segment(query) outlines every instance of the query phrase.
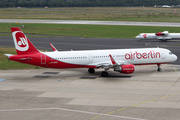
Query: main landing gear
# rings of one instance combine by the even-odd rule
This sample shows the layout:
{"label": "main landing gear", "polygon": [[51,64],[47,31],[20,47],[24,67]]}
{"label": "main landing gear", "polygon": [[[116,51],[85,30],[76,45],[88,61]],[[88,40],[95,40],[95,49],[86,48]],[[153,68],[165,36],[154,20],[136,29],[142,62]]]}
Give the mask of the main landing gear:
{"label": "main landing gear", "polygon": [[[108,77],[108,72],[104,71],[101,73],[101,76],[106,77]],[[94,73],[96,71],[92,68],[89,68],[88,71],[90,73]]]}
{"label": "main landing gear", "polygon": [[166,39],[163,39],[164,42],[166,42]]}
{"label": "main landing gear", "polygon": [[108,72],[104,71],[101,73],[102,78],[103,77],[108,77]]}
{"label": "main landing gear", "polygon": [[89,68],[88,71],[90,73],[94,73],[96,71],[92,68]]}
{"label": "main landing gear", "polygon": [[160,67],[161,64],[157,64],[158,68],[157,71],[161,72],[162,70]]}

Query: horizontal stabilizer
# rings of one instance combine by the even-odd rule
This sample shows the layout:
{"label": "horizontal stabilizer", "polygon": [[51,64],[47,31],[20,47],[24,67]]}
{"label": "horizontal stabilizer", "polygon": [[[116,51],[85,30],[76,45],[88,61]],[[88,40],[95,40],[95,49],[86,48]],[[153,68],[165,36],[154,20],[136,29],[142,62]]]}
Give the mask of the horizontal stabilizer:
{"label": "horizontal stabilizer", "polygon": [[12,54],[4,54],[4,55],[9,57],[14,55]]}

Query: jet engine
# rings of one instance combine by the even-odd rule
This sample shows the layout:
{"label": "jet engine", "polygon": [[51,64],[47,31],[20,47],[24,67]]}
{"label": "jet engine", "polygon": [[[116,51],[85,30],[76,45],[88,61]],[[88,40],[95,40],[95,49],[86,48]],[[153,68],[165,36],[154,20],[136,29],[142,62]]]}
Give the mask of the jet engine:
{"label": "jet engine", "polygon": [[130,74],[134,72],[135,68],[133,64],[129,64],[127,65],[121,65],[117,67],[114,68],[114,72],[115,71],[126,74]]}
{"label": "jet engine", "polygon": [[163,32],[159,32],[154,35],[158,36],[163,36],[165,34]]}
{"label": "jet engine", "polygon": [[167,31],[163,31],[165,32],[159,32],[154,35],[158,36],[163,36],[168,34],[170,32]]}

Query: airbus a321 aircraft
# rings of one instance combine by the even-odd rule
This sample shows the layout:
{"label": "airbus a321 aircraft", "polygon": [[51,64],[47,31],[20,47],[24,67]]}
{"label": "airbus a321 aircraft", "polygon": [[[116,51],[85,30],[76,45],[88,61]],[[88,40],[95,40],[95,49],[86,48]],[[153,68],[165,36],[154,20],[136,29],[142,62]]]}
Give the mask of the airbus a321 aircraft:
{"label": "airbus a321 aircraft", "polygon": [[151,33],[140,33],[139,35],[134,38],[136,38],[140,40],[151,39],[156,39],[166,41],[167,40],[176,39],[180,39],[180,33],[170,33],[167,31],[163,31],[165,32]]}
{"label": "airbus a321 aircraft", "polygon": [[166,49],[160,48],[154,48],[132,49],[123,49],[101,50],[94,50],[72,51],[57,51],[57,49],[51,44],[50,44],[54,51],[52,52],[42,52],[36,49],[35,47],[20,29],[16,27],[12,27],[11,29],[14,42],[17,53],[17,55],[7,54],[5,54],[9,59],[10,60],[33,65],[38,66],[50,68],[56,68],[60,69],[71,68],[88,68],[89,73],[94,73],[96,69],[101,68],[105,70],[100,74],[103,76],[107,78],[108,74],[107,70],[112,69],[115,71],[122,73],[128,74],[133,73],[135,69],[134,65],[142,65],[157,64],[158,68],[158,71],[161,71],[160,65],[163,64],[173,62],[177,60],[177,56],[170,51]]}

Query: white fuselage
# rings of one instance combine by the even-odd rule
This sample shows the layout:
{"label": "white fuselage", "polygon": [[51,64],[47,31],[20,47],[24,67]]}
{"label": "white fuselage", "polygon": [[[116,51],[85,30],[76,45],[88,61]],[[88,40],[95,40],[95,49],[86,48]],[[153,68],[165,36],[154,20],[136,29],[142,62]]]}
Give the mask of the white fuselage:
{"label": "white fuselage", "polygon": [[157,36],[156,37],[156,33],[140,33],[139,35],[134,38],[141,39],[152,39],[165,40],[176,39],[180,39],[180,33],[168,33],[167,35]]}
{"label": "white fuselage", "polygon": [[[109,55],[111,54],[114,59],[119,65],[122,64],[130,64],[139,65],[148,64],[167,63],[174,62],[177,58],[177,56],[171,53],[169,50],[161,48],[144,48],[142,49],[123,49],[105,50],[96,50],[78,51],[74,51],[56,52],[45,52],[44,54],[55,60],[65,63],[76,65],[82,65],[97,66],[103,64],[112,64]],[[53,63],[51,64],[55,64],[57,63]]]}

